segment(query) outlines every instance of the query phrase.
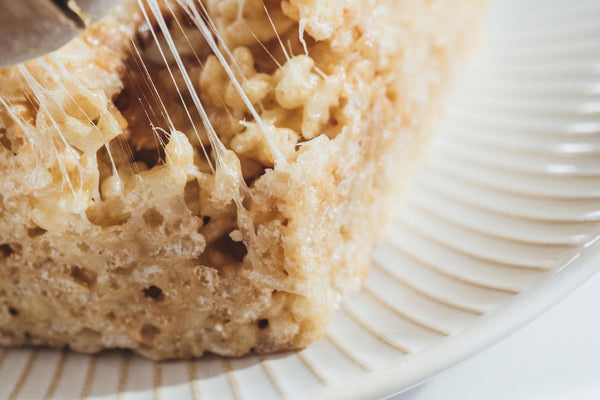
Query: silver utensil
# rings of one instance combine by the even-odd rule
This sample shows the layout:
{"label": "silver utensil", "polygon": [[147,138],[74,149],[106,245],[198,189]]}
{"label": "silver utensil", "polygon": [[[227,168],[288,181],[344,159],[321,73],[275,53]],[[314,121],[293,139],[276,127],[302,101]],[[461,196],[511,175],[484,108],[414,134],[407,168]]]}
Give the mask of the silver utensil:
{"label": "silver utensil", "polygon": [[108,13],[119,0],[0,0],[0,67],[11,65],[41,56],[57,49],[81,33],[90,22],[97,20]]}

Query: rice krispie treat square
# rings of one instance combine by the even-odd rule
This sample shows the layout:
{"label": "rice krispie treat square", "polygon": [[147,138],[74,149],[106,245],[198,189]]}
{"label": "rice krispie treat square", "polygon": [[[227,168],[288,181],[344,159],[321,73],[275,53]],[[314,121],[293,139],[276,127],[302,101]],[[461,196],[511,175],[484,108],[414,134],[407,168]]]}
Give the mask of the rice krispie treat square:
{"label": "rice krispie treat square", "polygon": [[83,36],[42,59],[0,70],[0,344],[66,346],[89,353],[106,348],[129,348],[153,359],[192,357],[208,352],[230,356],[301,348],[321,336],[338,303],[360,289],[368,269],[370,255],[399,199],[423,144],[428,140],[452,71],[477,36],[482,7],[481,0],[208,0],[124,1],[110,16],[88,28]]}

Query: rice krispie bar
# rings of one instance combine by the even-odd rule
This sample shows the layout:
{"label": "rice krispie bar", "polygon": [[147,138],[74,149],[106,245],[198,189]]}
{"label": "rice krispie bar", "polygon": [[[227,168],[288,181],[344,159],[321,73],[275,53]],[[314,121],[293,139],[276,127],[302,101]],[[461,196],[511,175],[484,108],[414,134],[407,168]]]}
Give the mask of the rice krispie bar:
{"label": "rice krispie bar", "polygon": [[87,29],[84,35],[42,59],[0,70],[0,345],[47,345],[94,353],[104,348],[129,348],[153,359],[192,357],[208,352],[231,356],[301,348],[321,336],[338,303],[359,289],[368,271],[370,254],[399,199],[421,147],[428,140],[453,68],[476,39],[483,3],[479,0],[241,0],[169,1],[124,1],[112,14]]}

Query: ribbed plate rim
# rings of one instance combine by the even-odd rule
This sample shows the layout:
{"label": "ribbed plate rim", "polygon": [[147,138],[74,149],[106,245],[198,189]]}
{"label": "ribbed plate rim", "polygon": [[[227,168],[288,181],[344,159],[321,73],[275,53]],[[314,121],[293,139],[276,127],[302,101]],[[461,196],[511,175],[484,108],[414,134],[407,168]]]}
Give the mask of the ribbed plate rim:
{"label": "ribbed plate rim", "polygon": [[[438,344],[394,363],[386,369],[377,371],[364,375],[350,384],[328,387],[321,393],[315,395],[314,399],[383,399],[395,396],[429,380],[441,372],[471,357],[477,353],[496,344],[519,330],[544,314],[582,285],[600,270],[600,238],[597,238],[574,258],[528,290],[513,297],[497,310],[482,317],[480,321],[461,332],[449,336],[440,340]],[[406,368],[410,362],[410,369]]]}

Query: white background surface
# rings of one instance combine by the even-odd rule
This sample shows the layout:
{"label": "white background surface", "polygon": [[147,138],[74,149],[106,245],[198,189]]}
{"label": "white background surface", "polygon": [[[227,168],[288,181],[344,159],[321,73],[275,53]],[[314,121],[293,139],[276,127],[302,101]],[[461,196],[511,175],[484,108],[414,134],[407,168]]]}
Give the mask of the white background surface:
{"label": "white background surface", "polygon": [[542,399],[546,400],[565,399],[600,399],[600,274],[596,274],[593,278],[551,310],[521,330],[501,342],[442,373],[423,385],[397,396],[393,400],[481,399],[492,400],[500,399],[521,400]]}

